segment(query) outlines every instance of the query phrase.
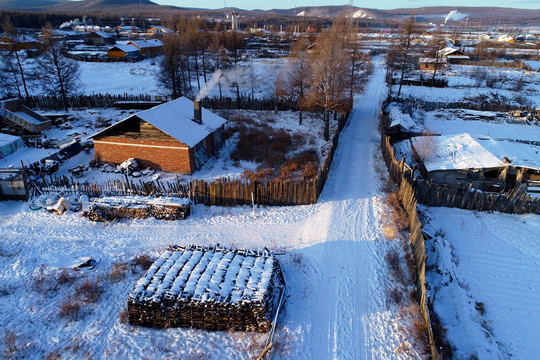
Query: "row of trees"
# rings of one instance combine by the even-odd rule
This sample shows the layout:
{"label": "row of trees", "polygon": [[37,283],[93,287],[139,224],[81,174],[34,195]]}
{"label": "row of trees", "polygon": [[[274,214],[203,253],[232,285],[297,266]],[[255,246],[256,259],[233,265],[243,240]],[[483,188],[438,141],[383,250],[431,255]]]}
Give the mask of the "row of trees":
{"label": "row of trees", "polygon": [[[325,139],[329,140],[329,126],[331,113],[344,112],[350,110],[360,67],[363,63],[358,49],[356,33],[352,28],[351,24],[344,21],[336,21],[331,29],[314,39],[301,37],[291,46],[291,54],[288,59],[287,66],[275,69],[263,85],[269,88],[276,102],[281,101],[299,109],[299,122],[302,123],[303,110],[321,110],[325,124]],[[221,97],[223,83],[232,86],[238,99],[250,92],[254,97],[254,86],[258,81],[254,73],[253,60],[247,53],[242,35],[236,32],[208,32],[204,23],[198,20],[188,20],[179,24],[182,36],[167,36],[164,40],[164,54],[159,63],[158,81],[175,97],[198,93],[204,97],[213,86],[217,86]],[[247,85],[241,78],[247,73],[249,80]]]}
{"label": "row of trees", "polygon": [[[57,41],[54,37],[49,37],[43,39],[40,43],[40,54],[35,63],[26,62],[24,57],[20,51],[2,51],[1,57],[0,71],[2,75],[0,78],[0,88],[4,92],[4,96],[11,96],[18,95],[20,98],[29,96],[29,88],[32,86],[40,86],[47,92],[52,95],[58,96],[62,99],[64,107],[68,107],[67,97],[78,89],[80,85],[80,72],[78,63],[70,59],[66,56],[66,51],[63,41]],[[11,22],[5,21],[2,25],[4,32],[9,34],[16,44],[18,37],[17,32],[15,31]]]}

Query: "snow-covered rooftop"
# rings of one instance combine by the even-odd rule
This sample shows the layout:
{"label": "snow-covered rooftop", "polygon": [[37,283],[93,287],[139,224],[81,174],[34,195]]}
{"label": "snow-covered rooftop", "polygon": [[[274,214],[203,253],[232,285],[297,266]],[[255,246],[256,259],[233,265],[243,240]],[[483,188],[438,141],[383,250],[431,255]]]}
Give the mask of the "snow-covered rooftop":
{"label": "snow-covered rooftop", "polygon": [[161,130],[177,140],[191,147],[193,147],[206,138],[211,133],[226,123],[227,121],[223,118],[206,109],[202,108],[202,123],[193,122],[194,114],[194,103],[186,97],[182,97],[177,99],[133,115],[91,136],[93,137],[104,132],[113,127],[134,117],[137,117],[147,122]]}
{"label": "snow-covered rooftop", "polygon": [[130,44],[142,49],[142,48],[157,47],[161,47],[163,44],[160,40],[156,39],[152,39],[148,40],[138,40],[130,41],[126,44]]}
{"label": "snow-covered rooftop", "polygon": [[[495,140],[487,136],[477,136],[473,137],[467,133],[462,134],[434,137],[431,139],[435,154],[427,159],[424,160],[424,164],[428,172],[439,170],[456,170],[488,168],[494,168],[506,166],[503,161],[504,157],[508,158],[513,166],[523,167],[540,170],[540,147],[533,145],[508,141],[501,141]],[[414,146],[420,148],[425,145],[426,137],[416,137],[411,140]]]}
{"label": "snow-covered rooftop", "polygon": [[127,53],[132,52],[138,52],[139,50],[140,49],[133,45],[127,45],[117,44],[109,49],[109,51],[110,51],[116,48]]}

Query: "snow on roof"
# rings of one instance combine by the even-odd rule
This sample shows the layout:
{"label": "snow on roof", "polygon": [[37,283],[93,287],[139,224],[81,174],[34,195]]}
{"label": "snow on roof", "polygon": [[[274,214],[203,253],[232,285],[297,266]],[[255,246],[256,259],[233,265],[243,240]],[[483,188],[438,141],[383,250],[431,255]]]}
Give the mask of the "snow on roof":
{"label": "snow on roof", "polygon": [[6,145],[10,144],[17,141],[22,138],[13,135],[2,133],[0,133],[0,147]]}
{"label": "snow on roof", "polygon": [[[484,168],[495,168],[504,166],[504,163],[492,154],[468,134],[463,134],[435,137],[430,137],[433,144],[435,154],[424,160],[424,164],[428,172],[439,170],[458,170]],[[416,149],[422,148],[426,142],[426,136],[412,138],[411,142]]]}
{"label": "snow on roof", "polygon": [[95,31],[92,33],[94,33],[99,36],[103,38],[113,38],[115,35],[113,33],[109,33],[102,31]]}
{"label": "snow on roof", "polygon": [[415,122],[409,114],[402,113],[399,107],[390,105],[388,108],[389,116],[392,121],[391,122],[390,127],[395,127],[393,126],[401,125],[404,129],[409,130],[415,128]]}
{"label": "snow on roof", "polygon": [[152,39],[150,40],[140,40],[130,41],[126,44],[131,44],[139,48],[157,47],[161,47],[163,44],[160,40],[156,39]]}
{"label": "snow on roof", "polygon": [[38,41],[33,37],[28,35],[23,34],[19,34],[15,35],[6,34],[2,37],[6,37],[12,41],[20,43],[34,42]]}
{"label": "snow on roof", "polygon": [[109,49],[109,51],[110,51],[116,48],[127,53],[132,52],[138,52],[139,50],[140,49],[133,45],[126,45],[118,44]]}
{"label": "snow on roof", "polygon": [[444,57],[461,58],[466,58],[468,59],[469,57],[459,50],[455,48],[449,47],[447,47],[439,51],[439,56]]}
{"label": "snow on roof", "polygon": [[[434,155],[423,162],[428,172],[439,170],[448,170],[490,168],[503,167],[507,165],[503,162],[504,157],[508,158],[513,166],[540,170],[540,147],[533,145],[503,140],[495,140],[487,136],[477,136],[473,137],[466,133],[463,134],[434,137],[436,151]],[[416,137],[411,140],[414,146],[421,146],[426,137]]]}
{"label": "snow on roof", "polygon": [[179,141],[191,147],[193,147],[203,140],[211,133],[226,123],[225,119],[202,107],[202,123],[200,124],[193,121],[194,111],[193,101],[183,97],[177,99],[133,115],[91,136],[92,138],[125,121],[137,117],[149,123]]}

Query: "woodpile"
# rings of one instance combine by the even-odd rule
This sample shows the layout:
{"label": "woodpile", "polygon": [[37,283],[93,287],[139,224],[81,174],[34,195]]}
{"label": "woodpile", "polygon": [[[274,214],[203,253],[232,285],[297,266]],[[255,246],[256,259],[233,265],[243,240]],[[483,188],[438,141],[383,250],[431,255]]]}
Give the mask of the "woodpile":
{"label": "woodpile", "polygon": [[185,327],[215,331],[240,331],[267,332],[271,329],[277,299],[276,295],[282,283],[282,274],[277,260],[273,254],[267,251],[229,249],[220,247],[182,246],[170,246],[137,283],[128,300],[128,319],[130,324],[156,328],[175,327]]}
{"label": "woodpile", "polygon": [[104,222],[119,219],[142,219],[152,217],[157,219],[174,220],[184,219],[190,214],[190,201],[187,199],[173,199],[169,198],[153,199],[149,199],[134,197],[109,197],[96,199],[84,210],[83,215],[96,222]]}

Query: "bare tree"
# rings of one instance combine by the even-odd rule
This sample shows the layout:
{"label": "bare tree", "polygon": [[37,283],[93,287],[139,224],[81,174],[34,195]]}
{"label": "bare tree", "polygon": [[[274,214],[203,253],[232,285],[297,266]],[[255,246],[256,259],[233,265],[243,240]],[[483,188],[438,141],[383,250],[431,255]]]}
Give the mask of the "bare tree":
{"label": "bare tree", "polygon": [[313,53],[310,54],[310,70],[313,75],[311,83],[310,94],[310,98],[314,105],[321,107],[323,110],[323,118],[325,125],[324,138],[327,142],[330,136],[329,125],[329,120],[330,112],[342,109],[346,98],[349,70],[349,59],[337,32],[329,31],[320,36]]}
{"label": "bare tree", "polygon": [[8,75],[10,78],[0,80],[14,90],[15,87],[20,97],[21,97],[20,86],[23,87],[26,97],[29,97],[26,72],[23,67],[21,56],[19,54],[18,48],[19,36],[15,30],[12,23],[8,20],[6,20],[1,24],[4,31],[13,41],[11,50],[3,53],[2,59],[3,61],[2,72]]}
{"label": "bare tree", "polygon": [[432,33],[432,37],[428,43],[428,55],[435,59],[434,69],[431,80],[431,86],[434,86],[437,70],[438,72],[439,65],[442,61],[441,60],[441,50],[445,48],[446,44],[446,41],[443,35],[440,31],[436,31]]}
{"label": "bare tree", "polygon": [[177,98],[182,96],[185,90],[184,62],[180,40],[176,35],[168,35],[164,38],[163,45],[163,56],[159,63],[158,81],[167,89],[170,91],[173,98]]}
{"label": "bare tree", "polygon": [[291,54],[288,60],[289,65],[284,75],[284,81],[282,85],[282,92],[288,94],[291,100],[296,103],[299,111],[299,125],[302,125],[303,115],[303,111],[306,106],[306,96],[311,75],[308,60],[307,50],[310,42],[304,37],[300,37],[291,47]]}
{"label": "bare tree", "polygon": [[397,70],[400,74],[400,78],[399,87],[397,95],[399,97],[401,93],[403,81],[406,73],[413,67],[413,52],[414,48],[413,39],[417,31],[415,18],[411,15],[401,27],[401,32],[398,43],[389,54],[388,59],[388,64],[392,70]]}
{"label": "bare tree", "polygon": [[438,137],[433,135],[428,129],[424,136],[414,138],[414,149],[416,154],[421,162],[424,162],[432,157],[437,153],[439,146]]}
{"label": "bare tree", "polygon": [[64,106],[67,111],[68,105],[68,96],[76,92],[80,85],[80,69],[78,63],[66,56],[66,50],[64,42],[55,39],[52,35],[43,39],[41,46],[42,55],[37,61],[40,68],[37,76],[44,89],[53,94],[60,94]]}

